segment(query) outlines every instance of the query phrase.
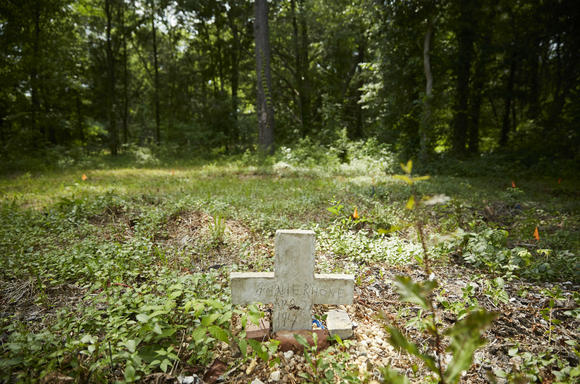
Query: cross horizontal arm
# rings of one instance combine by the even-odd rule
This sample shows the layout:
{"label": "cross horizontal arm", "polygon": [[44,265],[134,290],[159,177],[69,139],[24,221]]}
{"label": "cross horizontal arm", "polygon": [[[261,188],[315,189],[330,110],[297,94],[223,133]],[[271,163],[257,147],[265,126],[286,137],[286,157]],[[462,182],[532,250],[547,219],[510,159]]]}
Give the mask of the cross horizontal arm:
{"label": "cross horizontal arm", "polygon": [[275,283],[274,276],[274,272],[256,272],[252,273],[248,272],[234,272],[230,274],[232,298],[232,304],[249,304],[257,302],[266,303],[272,303],[274,300],[274,292],[273,287]]}
{"label": "cross horizontal arm", "polygon": [[314,285],[312,288],[312,304],[329,304],[333,305],[348,304],[352,304],[354,291],[354,276],[347,274],[315,274],[315,280]]}

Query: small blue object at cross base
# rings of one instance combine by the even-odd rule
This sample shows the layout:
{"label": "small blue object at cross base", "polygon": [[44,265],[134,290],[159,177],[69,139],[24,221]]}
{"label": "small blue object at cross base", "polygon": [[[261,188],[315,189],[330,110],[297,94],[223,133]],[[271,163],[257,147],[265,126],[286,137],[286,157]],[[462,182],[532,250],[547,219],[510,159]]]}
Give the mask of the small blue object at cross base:
{"label": "small blue object at cross base", "polygon": [[317,319],[313,319],[312,322],[313,324],[322,329],[326,329],[325,328],[321,322]]}

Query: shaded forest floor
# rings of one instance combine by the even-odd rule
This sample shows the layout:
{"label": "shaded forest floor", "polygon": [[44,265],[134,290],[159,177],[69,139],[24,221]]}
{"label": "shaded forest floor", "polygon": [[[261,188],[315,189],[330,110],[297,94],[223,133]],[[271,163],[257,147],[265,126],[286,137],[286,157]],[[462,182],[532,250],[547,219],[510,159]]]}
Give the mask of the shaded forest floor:
{"label": "shaded forest floor", "polygon": [[[392,281],[400,274],[422,281],[422,254],[409,211],[404,208],[411,191],[405,183],[385,173],[380,163],[367,159],[333,167],[301,167],[284,162],[264,167],[230,163],[191,167],[94,169],[8,176],[0,181],[0,343],[0,381],[82,382],[129,381],[160,382],[185,382],[195,374],[207,382],[250,382],[257,378],[266,383],[280,372],[280,382],[380,382],[379,367],[387,365],[407,374],[413,382],[429,382],[429,371],[417,360],[389,346],[383,324],[395,325],[427,352],[434,343],[421,327],[425,314],[416,306],[400,301]],[[579,180],[509,176],[463,177],[434,175],[416,186],[421,195],[445,194],[450,200],[421,212],[438,286],[435,292],[443,328],[452,325],[468,310],[481,307],[500,314],[484,335],[488,343],[476,352],[473,365],[461,378],[461,382],[509,381],[574,382],[578,380],[580,308]],[[273,235],[276,229],[314,229],[317,241],[316,272],[353,273],[356,277],[355,304],[345,307],[356,325],[353,339],[316,354],[318,369],[301,356],[279,353],[274,343],[266,343],[266,358],[248,348],[247,355],[239,351],[239,319],[257,317],[256,307],[231,308],[228,277],[231,271],[273,271]],[[320,315],[331,306],[316,306],[315,312]]]}

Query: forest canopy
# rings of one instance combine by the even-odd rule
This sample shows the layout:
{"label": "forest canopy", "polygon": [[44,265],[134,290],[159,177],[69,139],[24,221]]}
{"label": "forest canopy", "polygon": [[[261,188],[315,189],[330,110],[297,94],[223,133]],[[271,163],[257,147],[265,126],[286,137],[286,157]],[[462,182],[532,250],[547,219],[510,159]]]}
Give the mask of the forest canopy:
{"label": "forest canopy", "polygon": [[[275,114],[274,147],[295,145],[305,140],[329,147],[340,140],[375,140],[407,158],[449,154],[458,157],[497,152],[576,160],[580,141],[577,128],[580,121],[580,14],[575,0],[495,0],[475,1],[276,0],[265,2],[269,27],[263,30],[269,43],[271,80],[266,97]],[[170,153],[204,157],[213,154],[235,154],[255,149],[260,141],[256,108],[256,34],[254,1],[178,0],[5,0],[0,8],[0,157],[7,163],[26,154],[39,157],[50,151],[117,154],[136,146],[163,149]]]}

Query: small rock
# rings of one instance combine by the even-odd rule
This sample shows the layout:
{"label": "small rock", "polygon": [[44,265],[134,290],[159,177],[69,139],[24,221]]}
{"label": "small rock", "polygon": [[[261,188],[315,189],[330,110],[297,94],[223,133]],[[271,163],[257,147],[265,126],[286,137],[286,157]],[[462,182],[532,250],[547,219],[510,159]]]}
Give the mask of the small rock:
{"label": "small rock", "polygon": [[177,377],[177,382],[180,384],[200,384],[203,382],[202,381],[197,375],[189,376],[181,376],[181,375]]}
{"label": "small rock", "polygon": [[281,374],[279,370],[276,370],[270,374],[269,380],[275,382],[279,381],[280,379]]}
{"label": "small rock", "polygon": [[257,378],[255,379],[250,383],[253,384],[264,384],[260,379]]}
{"label": "small rock", "polygon": [[284,357],[286,360],[290,360],[293,356],[294,355],[294,351],[290,350],[288,351],[287,351],[283,353]]}

